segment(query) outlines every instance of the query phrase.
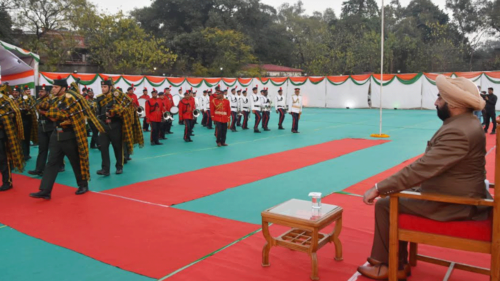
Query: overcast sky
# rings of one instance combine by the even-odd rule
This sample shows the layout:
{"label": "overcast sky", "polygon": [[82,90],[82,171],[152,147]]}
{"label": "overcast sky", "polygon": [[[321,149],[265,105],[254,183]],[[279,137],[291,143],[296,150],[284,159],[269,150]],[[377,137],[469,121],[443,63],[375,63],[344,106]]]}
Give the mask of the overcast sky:
{"label": "overcast sky", "polygon": [[[89,0],[98,5],[102,9],[104,9],[114,13],[121,9],[125,12],[129,12],[135,8],[138,8],[151,5],[152,0],[144,0],[140,1],[134,0],[108,0],[104,1],[100,0]],[[333,8],[337,16],[339,16],[341,12],[341,7],[343,0],[301,0],[304,4],[307,14],[312,14],[312,12],[317,11],[323,12],[327,8]],[[261,2],[275,7],[277,8],[279,6],[283,3],[296,3],[298,0],[293,0],[289,1],[285,0],[261,0]],[[431,0],[436,4],[444,11],[445,5],[445,0]],[[400,0],[401,6],[406,6],[412,0]],[[385,0],[384,4],[387,5],[391,0]],[[380,8],[382,0],[377,0]]]}

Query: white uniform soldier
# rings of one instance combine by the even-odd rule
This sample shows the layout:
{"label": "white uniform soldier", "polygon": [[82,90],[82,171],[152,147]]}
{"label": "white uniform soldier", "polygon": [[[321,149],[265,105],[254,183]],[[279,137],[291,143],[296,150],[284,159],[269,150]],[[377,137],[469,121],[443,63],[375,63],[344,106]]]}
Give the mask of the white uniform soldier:
{"label": "white uniform soldier", "polygon": [[200,108],[202,112],[203,118],[202,116],[202,121],[201,123],[203,127],[206,127],[207,125],[207,112],[206,108],[207,108],[206,104],[208,103],[207,98],[208,90],[205,90],[204,89],[203,94],[200,98]]}
{"label": "white uniform soldier", "polygon": [[242,111],[243,117],[243,121],[242,128],[243,130],[247,130],[248,128],[248,123],[249,115],[251,107],[251,103],[250,100],[247,95],[247,90],[246,88],[243,92],[243,94],[240,99],[241,113]]}
{"label": "white uniform soldier", "polygon": [[268,97],[268,90],[269,89],[265,88],[261,90],[262,98],[261,106],[262,110],[262,127],[264,131],[271,131],[268,127],[269,122],[270,120],[271,102],[269,98]]}
{"label": "white uniform soldier", "polygon": [[[237,91],[238,104],[238,108],[239,112],[242,112],[242,107],[241,100],[243,96],[242,95],[242,91],[243,90],[239,89]],[[241,123],[242,115],[238,115],[237,117],[237,121],[236,126],[237,126],[241,127]]]}
{"label": "white uniform soldier", "polygon": [[295,93],[292,97],[291,100],[291,104],[290,115],[291,113],[293,119],[292,128],[292,133],[299,133],[298,130],[298,124],[302,111],[302,96],[300,96],[300,88],[295,88]]}
{"label": "white uniform soldier", "polygon": [[231,92],[228,96],[229,102],[230,100],[231,115],[231,119],[230,130],[233,132],[237,132],[236,127],[236,122],[239,105],[238,96],[237,98],[236,92],[236,88],[232,88],[231,91]]}
{"label": "white uniform soldier", "polygon": [[255,118],[254,133],[261,133],[258,128],[260,122],[262,118],[261,113],[261,95],[257,93],[257,87],[252,88],[253,92],[253,93],[250,99],[251,103],[251,109],[254,114],[255,114]]}
{"label": "white uniform soldier", "polygon": [[283,95],[283,91],[281,87],[280,88],[278,91],[278,95],[275,97],[274,102],[275,110],[279,115],[279,120],[278,127],[279,125],[279,130],[284,130],[283,126],[282,125],[286,115],[286,99]]}

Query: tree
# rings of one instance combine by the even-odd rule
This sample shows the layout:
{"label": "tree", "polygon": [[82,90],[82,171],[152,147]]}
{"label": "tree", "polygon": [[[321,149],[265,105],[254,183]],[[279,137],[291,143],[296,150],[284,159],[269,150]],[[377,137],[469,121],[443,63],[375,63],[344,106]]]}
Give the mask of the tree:
{"label": "tree", "polygon": [[175,61],[177,56],[164,46],[165,40],[157,38],[145,32],[137,23],[134,19],[125,17],[123,14],[119,13],[115,15],[98,15],[91,13],[80,16],[76,21],[76,25],[80,33],[85,37],[86,43],[89,48],[93,60],[107,72],[144,74],[167,71]]}
{"label": "tree", "polygon": [[9,14],[6,6],[4,3],[0,4],[0,40],[5,41],[12,42],[12,19]]}
{"label": "tree", "polygon": [[379,15],[379,9],[377,4],[375,0],[347,0],[342,3],[342,18],[351,16],[355,16],[361,18],[370,18],[375,17]]}

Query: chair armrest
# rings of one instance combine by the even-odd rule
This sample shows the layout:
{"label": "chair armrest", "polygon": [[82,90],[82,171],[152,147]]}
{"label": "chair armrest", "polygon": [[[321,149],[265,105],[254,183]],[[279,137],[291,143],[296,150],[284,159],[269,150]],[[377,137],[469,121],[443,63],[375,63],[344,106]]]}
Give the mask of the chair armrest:
{"label": "chair armrest", "polygon": [[456,196],[445,195],[437,194],[424,194],[417,192],[405,191],[401,191],[403,192],[391,194],[390,197],[409,198],[421,200],[426,200],[438,202],[457,204],[467,205],[482,206],[494,206],[494,200],[490,199],[485,199],[467,198]]}

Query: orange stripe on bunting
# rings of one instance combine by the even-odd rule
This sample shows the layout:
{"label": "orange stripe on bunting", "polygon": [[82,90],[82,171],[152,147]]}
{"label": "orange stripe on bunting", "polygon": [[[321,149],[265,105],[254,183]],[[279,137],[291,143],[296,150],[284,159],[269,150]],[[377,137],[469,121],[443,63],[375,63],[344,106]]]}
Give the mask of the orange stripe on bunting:
{"label": "orange stripe on bunting", "polygon": [[315,77],[317,78],[313,77],[308,77],[310,82],[314,83],[318,83],[324,80],[325,77]]}
{"label": "orange stripe on bunting", "polygon": [[204,79],[207,83],[212,84],[216,84],[220,82],[221,80],[221,78],[206,78]]}
{"label": "orange stripe on bunting", "polygon": [[2,80],[8,81],[12,81],[13,80],[25,78],[34,76],[34,70],[30,70],[28,71],[27,71],[20,73],[8,75],[4,75],[2,76]]}
{"label": "orange stripe on bunting", "polygon": [[107,80],[111,79],[114,83],[115,82],[120,79],[121,76],[119,75],[111,75],[99,74],[99,75],[103,80]]}
{"label": "orange stripe on bunting", "polygon": [[190,78],[186,78],[189,83],[197,85],[201,83],[202,81],[203,83],[203,78],[199,78],[189,77]]}
{"label": "orange stripe on bunting", "polygon": [[[185,80],[185,78],[183,77],[168,77],[170,78],[166,78],[169,83],[174,84],[179,84],[184,82]],[[154,81],[150,79],[157,79],[162,77],[158,77],[148,76],[147,78],[151,81],[153,82]],[[162,81],[163,80],[158,80],[158,82],[154,82],[154,83],[158,83]]]}
{"label": "orange stripe on bunting", "polygon": [[[394,78],[395,75],[393,74],[383,74],[383,81],[388,81]],[[380,80],[381,76],[381,74],[373,74],[373,77],[378,80]]]}
{"label": "orange stripe on bunting", "polygon": [[371,74],[363,74],[361,75],[351,75],[351,78],[354,80],[360,82],[358,81],[363,81],[368,79],[369,77],[370,79]]}
{"label": "orange stripe on bunting", "polygon": [[236,80],[236,78],[222,78],[223,81],[227,83],[234,83]]}
{"label": "orange stripe on bunting", "polygon": [[242,78],[238,78],[239,83],[242,84],[249,84],[252,80],[252,78],[246,78],[248,79]]}
{"label": "orange stripe on bunting", "polygon": [[484,74],[488,76],[488,77],[500,79],[500,72],[484,72]]}
{"label": "orange stripe on bunting", "polygon": [[131,75],[122,75],[122,77],[128,81],[135,82],[137,82],[143,79],[144,77],[145,76]]}
{"label": "orange stripe on bunting", "polygon": [[438,75],[443,75],[449,77],[453,74],[451,72],[449,73],[424,73],[424,75],[428,78],[432,80],[435,80],[436,79]]}
{"label": "orange stripe on bunting", "polygon": [[341,83],[346,81],[349,77],[349,75],[344,75],[342,76],[327,76],[327,79],[332,82],[335,83]]}
{"label": "orange stripe on bunting", "polygon": [[71,74],[67,73],[61,73],[45,72],[41,72],[42,75],[49,79],[53,80],[58,78],[58,76],[59,76],[65,79]]}
{"label": "orange stripe on bunting", "polygon": [[[404,80],[410,80],[415,78],[418,74],[419,73],[408,73],[406,74],[397,74],[396,76],[401,79]],[[385,77],[385,74],[384,75]]]}
{"label": "orange stripe on bunting", "polygon": [[462,77],[470,79],[471,78],[475,78],[481,75],[483,73],[481,72],[455,72],[455,75],[458,77]]}
{"label": "orange stripe on bunting", "polygon": [[[307,77],[289,77],[290,80],[296,83],[304,83],[307,79]],[[280,79],[284,79],[284,80],[280,80],[280,82],[284,82],[285,79],[286,81],[286,78],[270,78],[273,80],[271,81],[278,82],[275,80]]]}
{"label": "orange stripe on bunting", "polygon": [[[272,82],[273,81],[275,83],[282,83],[284,82],[289,78],[285,77],[281,77],[279,78],[270,78]],[[306,78],[302,81],[300,82],[304,82],[307,77],[303,77]]]}

